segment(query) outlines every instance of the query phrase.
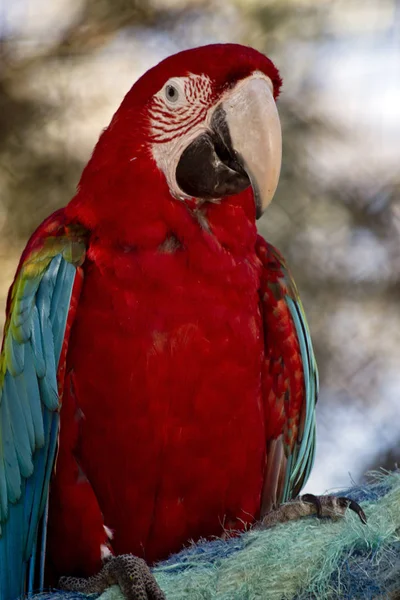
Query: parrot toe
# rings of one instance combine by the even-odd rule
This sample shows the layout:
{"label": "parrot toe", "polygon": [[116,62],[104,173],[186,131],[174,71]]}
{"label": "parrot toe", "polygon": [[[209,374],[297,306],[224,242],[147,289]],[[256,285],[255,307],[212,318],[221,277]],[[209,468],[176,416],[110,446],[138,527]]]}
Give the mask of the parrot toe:
{"label": "parrot toe", "polygon": [[288,502],[271,511],[264,516],[259,525],[264,528],[268,528],[280,523],[298,519],[306,516],[315,515],[318,517],[336,518],[343,517],[347,509],[353,510],[359,517],[363,524],[367,523],[366,515],[358,503],[346,497],[339,497],[331,495],[320,496],[316,496],[312,494],[306,494],[296,499]]}
{"label": "parrot toe", "polygon": [[144,560],[132,555],[126,554],[115,557],[111,557],[106,560],[103,568],[98,574],[89,578],[61,577],[59,583],[61,589],[89,594],[94,593],[102,593],[110,586],[114,584],[119,584],[122,592],[127,600],[165,600],[165,596],[159,587],[147,564]]}

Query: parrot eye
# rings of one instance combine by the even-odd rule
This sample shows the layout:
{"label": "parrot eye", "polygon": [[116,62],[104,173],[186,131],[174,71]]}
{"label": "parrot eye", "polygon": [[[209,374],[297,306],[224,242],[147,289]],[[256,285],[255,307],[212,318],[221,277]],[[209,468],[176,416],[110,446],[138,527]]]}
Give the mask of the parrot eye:
{"label": "parrot eye", "polygon": [[172,103],[173,103],[177,102],[179,98],[179,94],[178,89],[174,86],[170,84],[168,84],[165,89],[165,95],[168,101]]}

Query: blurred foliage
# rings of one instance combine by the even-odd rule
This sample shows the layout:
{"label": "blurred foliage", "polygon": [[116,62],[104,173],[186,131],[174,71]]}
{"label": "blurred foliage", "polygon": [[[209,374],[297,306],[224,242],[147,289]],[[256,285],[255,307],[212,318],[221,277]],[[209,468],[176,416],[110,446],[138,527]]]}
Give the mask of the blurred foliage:
{"label": "blurred foliage", "polygon": [[[221,4],[216,0],[82,0],[68,13],[61,2],[57,34],[44,26],[27,41],[16,29],[4,27],[0,47],[0,257],[3,267],[2,294],[4,299],[19,254],[29,234],[49,213],[69,201],[101,127],[105,126],[127,87],[133,64],[138,72],[151,65],[152,57],[194,45],[229,39],[255,46],[276,61],[286,82],[279,103],[284,138],[284,159],[281,180],[274,202],[260,224],[260,231],[287,256],[300,287],[310,322],[321,375],[321,436],[329,434],[332,410],[344,415],[349,404],[357,408],[358,417],[349,431],[340,438],[340,419],[329,456],[323,453],[320,471],[339,470],[334,457],[357,451],[365,457],[363,467],[377,467],[385,454],[398,462],[400,436],[390,429],[391,418],[390,407],[400,406],[399,352],[400,334],[400,215],[397,210],[400,187],[399,173],[390,169],[374,172],[350,159],[344,171],[332,177],[321,165],[321,149],[332,149],[332,158],[355,141],[345,124],[329,117],[321,104],[321,75],[317,77],[321,48],[334,43],[341,10],[364,10],[358,2],[330,2],[238,0]],[[369,419],[371,447],[361,450],[357,446]],[[380,4],[390,16],[397,2],[385,0]],[[365,2],[370,11],[380,3]],[[352,468],[342,464],[341,474]],[[352,36],[346,23],[346,37]]]}

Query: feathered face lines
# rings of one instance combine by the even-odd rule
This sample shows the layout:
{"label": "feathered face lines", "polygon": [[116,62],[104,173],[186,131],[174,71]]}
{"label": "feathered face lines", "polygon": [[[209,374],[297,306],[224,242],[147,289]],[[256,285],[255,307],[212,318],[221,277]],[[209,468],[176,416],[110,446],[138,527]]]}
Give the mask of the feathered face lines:
{"label": "feathered face lines", "polygon": [[169,79],[157,94],[153,97],[149,108],[150,126],[150,141],[157,143],[170,141],[179,136],[184,135],[192,128],[206,119],[208,109],[212,106],[212,89],[210,77],[204,75],[190,74],[186,77],[177,77]]}
{"label": "feathered face lines", "polygon": [[273,81],[264,73],[257,69],[237,81],[227,78],[224,85],[219,84],[208,76],[190,73],[186,76],[169,78],[152,98],[149,107],[148,133],[152,156],[158,168],[164,175],[172,196],[180,200],[195,199],[201,203],[205,201],[220,201],[221,198],[242,193],[251,183],[255,197],[258,218],[272,198],[279,178],[281,150],[280,126],[274,98],[275,89]]}

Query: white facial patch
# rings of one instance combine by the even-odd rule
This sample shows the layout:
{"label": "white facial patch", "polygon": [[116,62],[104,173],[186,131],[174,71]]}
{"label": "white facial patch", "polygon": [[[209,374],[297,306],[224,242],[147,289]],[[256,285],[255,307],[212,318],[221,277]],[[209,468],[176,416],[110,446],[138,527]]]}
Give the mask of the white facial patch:
{"label": "white facial patch", "polygon": [[209,130],[209,122],[211,118],[210,103],[212,95],[211,81],[209,76],[190,74],[185,77],[177,77],[169,79],[154,97],[149,111],[151,122],[152,146],[152,155],[159,169],[164,173],[171,192],[175,197],[181,199],[188,198],[177,185],[175,177],[176,168],[183,150],[202,133]]}
{"label": "white facial patch", "polygon": [[[281,161],[281,138],[279,118],[273,94],[275,89],[270,78],[260,71],[255,71],[241,80],[237,81],[233,87],[228,87],[217,101],[213,96],[213,91],[210,78],[206,75],[189,74],[188,76],[171,78],[164,85],[153,97],[149,110],[151,129],[152,155],[159,169],[164,173],[171,193],[175,198],[183,200],[191,197],[180,189],[176,180],[176,170],[183,152],[197,138],[203,134],[211,131],[211,123],[214,112],[218,105],[222,106],[228,127],[233,149],[243,164],[251,182],[255,196],[258,218],[272,198],[278,183]],[[219,155],[215,153],[215,170],[220,162]]]}

